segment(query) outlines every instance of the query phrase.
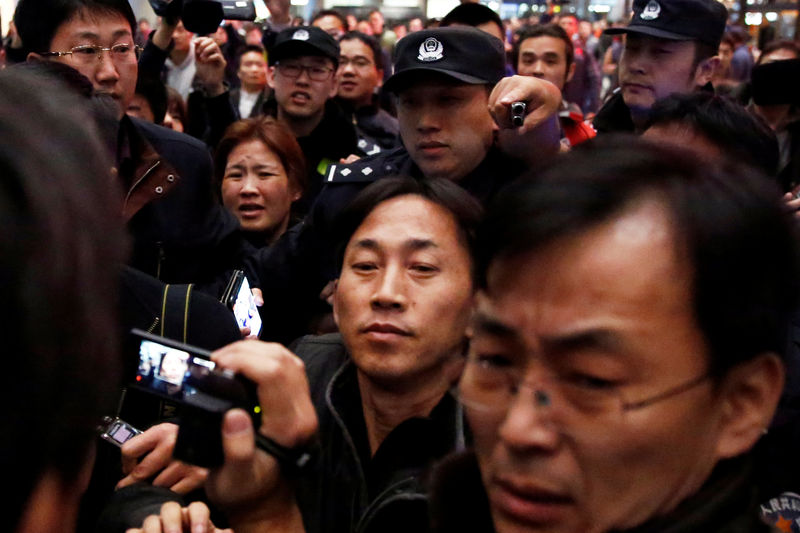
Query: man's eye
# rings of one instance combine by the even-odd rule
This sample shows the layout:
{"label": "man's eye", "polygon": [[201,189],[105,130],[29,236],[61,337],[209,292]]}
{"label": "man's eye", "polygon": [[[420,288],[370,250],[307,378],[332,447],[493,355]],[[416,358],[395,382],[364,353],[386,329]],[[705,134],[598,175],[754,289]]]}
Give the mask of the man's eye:
{"label": "man's eye", "polygon": [[89,46],[79,46],[81,47],[76,47],[72,49],[73,54],[89,56],[92,55],[96,55],[98,50],[97,47]]}
{"label": "man's eye", "polygon": [[313,67],[309,69],[311,73],[319,75],[323,75],[327,73],[328,72],[326,68],[320,67]]}
{"label": "man's eye", "polygon": [[127,44],[117,44],[112,47],[112,51],[117,54],[127,54],[132,48],[132,46]]}
{"label": "man's eye", "polygon": [[614,381],[589,374],[575,372],[566,376],[566,381],[572,385],[583,389],[597,391],[605,391],[614,389],[618,384]]}
{"label": "man's eye", "polygon": [[232,173],[224,175],[224,179],[238,179],[242,177],[243,176],[239,173]]}
{"label": "man's eye", "polygon": [[475,361],[481,369],[490,370],[498,370],[511,368],[513,364],[510,358],[501,354],[493,354],[479,354],[474,357]]}
{"label": "man's eye", "polygon": [[373,263],[367,262],[360,262],[352,264],[351,268],[359,272],[368,272],[376,270],[377,266]]}
{"label": "man's eye", "polygon": [[428,264],[418,264],[420,263],[411,265],[411,269],[416,272],[421,273],[428,274],[437,272],[438,268],[432,265]]}

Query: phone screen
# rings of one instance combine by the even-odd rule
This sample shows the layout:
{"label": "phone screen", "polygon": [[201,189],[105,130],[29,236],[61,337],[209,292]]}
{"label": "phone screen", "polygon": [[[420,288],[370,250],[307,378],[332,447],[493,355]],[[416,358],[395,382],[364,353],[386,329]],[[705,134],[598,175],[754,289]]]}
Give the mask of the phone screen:
{"label": "phone screen", "polygon": [[248,327],[253,335],[259,335],[262,327],[262,321],[256,305],[255,300],[246,277],[244,277],[236,297],[233,307],[233,311],[240,328]]}

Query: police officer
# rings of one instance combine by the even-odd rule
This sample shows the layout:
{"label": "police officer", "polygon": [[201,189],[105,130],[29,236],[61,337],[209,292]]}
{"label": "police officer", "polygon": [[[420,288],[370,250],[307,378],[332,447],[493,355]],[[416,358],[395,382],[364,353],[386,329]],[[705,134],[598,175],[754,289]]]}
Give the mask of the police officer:
{"label": "police officer", "polygon": [[[455,181],[481,201],[487,200],[504,184],[558,149],[559,132],[556,114],[562,96],[554,85],[532,77],[504,78],[505,55],[502,42],[489,34],[472,28],[438,28],[414,33],[400,41],[395,52],[393,75],[384,87],[396,95],[402,147],[364,159],[349,165],[336,165],[328,173],[326,188],[303,225],[292,228],[276,245],[254,257],[248,274],[264,292],[265,305],[261,308],[266,325],[261,337],[287,342],[305,332],[305,322],[320,301],[320,291],[334,276],[333,255],[328,234],[338,212],[366,185],[384,176],[406,174],[416,177],[438,177]],[[526,102],[528,113],[521,127],[513,127],[510,112],[511,104],[517,101]]]}
{"label": "police officer", "polygon": [[633,16],[627,27],[606,29],[607,34],[626,34],[625,46],[620,59],[619,68],[620,87],[597,113],[593,125],[598,132],[629,131],[641,131],[647,121],[650,109],[655,101],[675,93],[689,93],[709,83],[719,61],[717,54],[727,19],[727,11],[722,4],[714,0],[635,0]]}

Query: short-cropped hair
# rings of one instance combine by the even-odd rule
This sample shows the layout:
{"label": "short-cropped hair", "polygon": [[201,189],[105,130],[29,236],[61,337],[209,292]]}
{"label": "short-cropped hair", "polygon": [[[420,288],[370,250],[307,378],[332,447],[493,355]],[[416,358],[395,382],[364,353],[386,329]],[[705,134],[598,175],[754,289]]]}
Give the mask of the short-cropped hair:
{"label": "short-cropped hair", "polygon": [[687,151],[657,145],[629,136],[621,138],[600,138],[584,144],[554,162],[552,166],[534,179],[521,180],[500,193],[488,209],[478,240],[478,282],[485,287],[487,270],[494,261],[544,249],[554,243],[581,234],[624,213],[626,209],[645,197],[662,201],[673,223],[676,254],[688,261],[692,272],[692,303],[698,325],[709,347],[711,375],[721,377],[731,368],[764,352],[785,353],[787,321],[798,300],[798,258],[795,228],[776,187],[747,166],[705,164]]}
{"label": "short-cropped hair", "polygon": [[349,31],[342,36],[340,43],[345,41],[358,40],[360,41],[372,51],[374,64],[378,70],[384,70],[384,64],[382,52],[378,41],[373,37],[358,31]]}
{"label": "short-cropped hair", "polygon": [[523,42],[528,39],[540,37],[551,37],[562,40],[565,46],[566,67],[568,71],[574,59],[574,45],[564,29],[556,24],[538,24],[524,29],[518,34],[518,38],[514,44],[512,50],[512,66],[516,72],[518,65],[520,48]]}
{"label": "short-cropped hair", "polygon": [[336,246],[336,260],[337,276],[341,272],[345,250],[349,241],[371,212],[384,202],[402,196],[412,195],[421,197],[443,207],[454,217],[462,241],[470,256],[474,274],[475,241],[477,230],[483,211],[480,203],[465,190],[451,181],[444,179],[418,179],[406,176],[398,176],[380,179],[362,190],[336,220],[334,230]]}
{"label": "short-cropped hair", "polygon": [[647,127],[676,124],[688,126],[718,147],[722,153],[734,160],[741,161],[760,170],[769,176],[774,176],[777,171],[779,155],[778,143],[774,133],[765,122],[737,103],[707,91],[695,91],[687,94],[674,94],[655,103],[651,110]]}
{"label": "short-cropped hair", "polygon": [[85,12],[90,15],[120,15],[129,23],[132,36],[136,31],[136,19],[128,0],[20,0],[16,8],[14,16],[14,22],[25,49],[29,52],[45,52],[50,51],[50,44],[60,26]]}

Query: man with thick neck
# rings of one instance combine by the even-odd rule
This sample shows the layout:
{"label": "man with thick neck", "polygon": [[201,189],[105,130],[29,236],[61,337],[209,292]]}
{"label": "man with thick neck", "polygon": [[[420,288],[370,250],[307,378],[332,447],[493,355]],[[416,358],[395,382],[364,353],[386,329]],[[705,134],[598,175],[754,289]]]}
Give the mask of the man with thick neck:
{"label": "man with thick neck", "polygon": [[655,101],[675,93],[688,93],[708,85],[719,61],[717,54],[727,18],[727,9],[717,0],[635,0],[633,18],[626,27],[607,29],[606,34],[626,34],[626,39],[619,65],[620,88],[598,112],[593,124],[600,133],[619,131],[641,132],[647,121],[650,109]]}

